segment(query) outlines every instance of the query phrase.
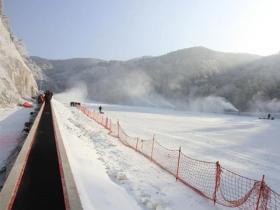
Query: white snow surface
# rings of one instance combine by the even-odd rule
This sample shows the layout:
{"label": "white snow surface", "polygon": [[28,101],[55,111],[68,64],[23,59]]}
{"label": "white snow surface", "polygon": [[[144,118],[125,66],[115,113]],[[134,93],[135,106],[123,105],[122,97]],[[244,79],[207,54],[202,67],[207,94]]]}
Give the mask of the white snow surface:
{"label": "white snow surface", "polygon": [[[106,116],[109,116],[111,119],[118,120],[128,135],[141,137],[144,139],[151,139],[154,134],[156,139],[161,144],[171,149],[177,149],[181,146],[184,154],[199,160],[211,161],[215,162],[219,160],[222,166],[241,175],[258,180],[261,180],[263,174],[266,176],[265,181],[276,192],[280,192],[280,152],[279,154],[280,143],[279,139],[280,135],[280,120],[262,120],[255,116],[244,116],[221,114],[187,112],[163,109],[143,107],[134,107],[102,104]],[[96,110],[100,104],[88,104],[86,105]]]}
{"label": "white snow surface", "polygon": [[108,135],[108,131],[86,116],[75,108],[71,108],[53,100],[54,108],[62,135],[66,150],[81,199],[83,208],[87,210],[108,210],[112,209],[117,210],[135,210],[139,209],[156,210],[184,210],[191,209],[201,210],[228,209],[220,206],[214,207],[212,202],[202,197],[181,183],[176,181],[174,177],[167,173],[147,159],[133,150],[123,145],[115,138]]}
{"label": "white snow surface", "polygon": [[18,107],[13,108],[1,109],[0,110],[0,168],[1,168],[5,165],[5,161],[8,157],[14,148],[17,146],[19,139],[22,135],[22,131],[24,127],[24,123],[29,120],[30,116],[30,112],[34,110],[33,109]]}

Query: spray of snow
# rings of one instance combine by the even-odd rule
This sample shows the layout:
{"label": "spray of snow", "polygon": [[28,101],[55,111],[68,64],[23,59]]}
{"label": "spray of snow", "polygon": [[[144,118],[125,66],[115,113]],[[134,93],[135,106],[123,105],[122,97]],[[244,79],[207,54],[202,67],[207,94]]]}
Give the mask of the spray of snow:
{"label": "spray of snow", "polygon": [[271,100],[258,100],[253,104],[251,109],[254,111],[261,112],[271,112],[275,113],[280,112],[280,100],[279,100],[275,98]]}
{"label": "spray of snow", "polygon": [[187,105],[189,110],[199,112],[212,112],[216,113],[231,112],[238,112],[238,109],[235,107],[228,101],[225,98],[216,96],[210,96],[202,98],[198,98],[191,100],[190,101],[188,105]]}
{"label": "spray of snow", "polygon": [[78,83],[72,88],[71,88],[64,92],[63,93],[55,94],[55,96],[54,96],[57,100],[62,101],[65,103],[69,103],[71,101],[77,101],[84,102],[86,99],[88,94],[87,87],[84,83]]}

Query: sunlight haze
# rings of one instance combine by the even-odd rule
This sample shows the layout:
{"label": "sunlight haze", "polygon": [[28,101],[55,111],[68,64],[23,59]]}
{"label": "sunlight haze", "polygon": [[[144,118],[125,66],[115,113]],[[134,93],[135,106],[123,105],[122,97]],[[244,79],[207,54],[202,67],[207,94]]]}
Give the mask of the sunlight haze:
{"label": "sunlight haze", "polygon": [[23,39],[28,49],[29,54],[49,58],[92,57],[106,59],[119,59],[124,60],[147,55],[159,55],[176,50],[196,46],[203,46],[215,50],[229,52],[242,52],[263,55],[274,54],[280,52],[280,30],[278,26],[280,18],[280,1],[276,0],[178,0],[171,1],[167,0],[123,0],[119,1],[109,0],[85,0],[81,1],[71,0],[50,0],[46,1],[28,0],[10,0],[4,2],[5,12],[9,17],[13,30],[18,37]]}

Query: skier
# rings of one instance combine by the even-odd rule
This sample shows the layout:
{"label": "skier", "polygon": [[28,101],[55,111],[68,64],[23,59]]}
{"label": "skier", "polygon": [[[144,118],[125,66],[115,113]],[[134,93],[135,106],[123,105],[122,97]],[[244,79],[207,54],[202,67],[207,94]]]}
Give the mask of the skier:
{"label": "skier", "polygon": [[102,106],[100,104],[99,109],[99,113],[103,114],[102,110]]}

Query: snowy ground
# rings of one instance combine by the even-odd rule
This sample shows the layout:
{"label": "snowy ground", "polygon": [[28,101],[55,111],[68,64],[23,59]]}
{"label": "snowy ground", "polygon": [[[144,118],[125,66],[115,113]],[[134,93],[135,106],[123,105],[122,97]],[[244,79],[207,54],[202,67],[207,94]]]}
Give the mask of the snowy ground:
{"label": "snowy ground", "polygon": [[19,139],[22,135],[22,131],[24,127],[24,123],[29,120],[30,116],[30,112],[34,110],[32,109],[28,109],[20,107],[15,107],[17,108],[4,109],[0,109],[0,170],[4,165],[6,160],[14,148],[17,146]]}
{"label": "snowy ground", "polygon": [[[151,138],[155,133],[157,141],[170,148],[177,148],[181,146],[184,153],[199,160],[214,161],[219,160],[222,166],[247,177],[260,180],[264,173],[266,176],[266,183],[276,191],[280,192],[280,155],[279,151],[280,145],[280,120],[260,120],[255,116],[240,116],[219,114],[199,113],[190,113],[171,110],[150,108],[109,105],[104,104],[105,115],[120,121],[121,125],[128,134],[132,136],[139,136],[145,138]],[[99,105],[87,104],[96,110]]]}
{"label": "snowy ground", "polygon": [[199,210],[226,209],[219,206],[214,207],[212,202],[203,198],[179,182],[176,182],[175,178],[170,175],[133,150],[124,146],[115,138],[108,135],[108,131],[98,125],[76,109],[67,107],[54,100],[55,110],[66,148],[66,150],[74,176],[84,209],[97,210],[107,210],[112,209],[116,210],[131,209],[136,209],[166,210],[170,209],[179,210],[194,209]]}
{"label": "snowy ground", "polygon": [[[260,120],[254,116],[242,116],[202,113],[190,113],[171,110],[150,108],[109,105],[108,105],[103,105],[105,114],[113,119],[120,121],[121,125],[128,134],[132,136],[138,136],[151,139],[154,133],[156,136],[156,140],[162,144],[170,148],[177,148],[181,146],[184,153],[196,159],[210,161],[220,161],[221,165],[235,172],[255,179],[260,180],[263,174],[266,174],[266,183],[276,191],[280,192],[280,155],[279,151],[280,145],[280,120]],[[87,104],[96,110],[98,105]]]}

